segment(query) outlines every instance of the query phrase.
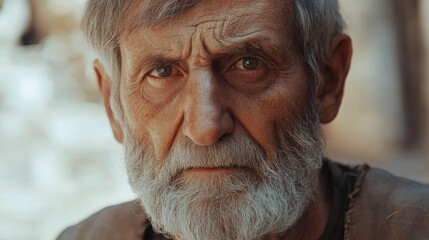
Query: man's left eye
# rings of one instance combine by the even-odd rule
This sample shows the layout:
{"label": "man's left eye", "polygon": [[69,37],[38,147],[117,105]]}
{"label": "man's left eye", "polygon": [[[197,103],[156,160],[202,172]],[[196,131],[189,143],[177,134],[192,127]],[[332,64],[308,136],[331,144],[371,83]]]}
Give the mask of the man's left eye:
{"label": "man's left eye", "polygon": [[261,66],[261,62],[259,59],[252,57],[243,57],[234,64],[234,67],[241,70],[253,70],[257,69]]}
{"label": "man's left eye", "polygon": [[149,75],[153,77],[160,78],[167,77],[171,75],[173,71],[173,67],[170,65],[164,65],[166,66],[158,67],[149,72]]}

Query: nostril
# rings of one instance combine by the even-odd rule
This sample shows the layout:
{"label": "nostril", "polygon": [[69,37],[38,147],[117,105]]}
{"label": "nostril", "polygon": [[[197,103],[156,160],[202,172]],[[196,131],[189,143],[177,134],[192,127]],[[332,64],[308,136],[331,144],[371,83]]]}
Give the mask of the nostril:
{"label": "nostril", "polygon": [[233,133],[229,132],[224,134],[218,138],[217,143],[227,142],[228,140],[228,139],[232,138],[232,134]]}

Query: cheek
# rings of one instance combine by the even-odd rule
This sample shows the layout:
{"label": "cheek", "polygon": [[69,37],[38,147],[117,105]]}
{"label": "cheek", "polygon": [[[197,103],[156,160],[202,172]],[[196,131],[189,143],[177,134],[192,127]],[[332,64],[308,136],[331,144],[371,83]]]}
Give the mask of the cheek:
{"label": "cheek", "polygon": [[122,99],[125,113],[130,133],[138,142],[145,143],[146,147],[150,146],[158,162],[166,157],[174,141],[183,118],[182,114],[179,110],[179,106],[180,98],[173,98],[168,103],[156,104],[143,98],[137,91],[134,91],[127,93],[124,88]]}
{"label": "cheek", "polygon": [[308,95],[308,87],[305,80],[300,82],[288,80],[288,83],[277,83],[264,93],[252,98],[247,97],[235,100],[240,104],[236,104],[237,107],[235,113],[237,120],[251,137],[260,144],[263,149],[269,154],[274,152],[278,144],[278,136],[280,128],[291,128],[295,127],[300,116],[305,109]]}

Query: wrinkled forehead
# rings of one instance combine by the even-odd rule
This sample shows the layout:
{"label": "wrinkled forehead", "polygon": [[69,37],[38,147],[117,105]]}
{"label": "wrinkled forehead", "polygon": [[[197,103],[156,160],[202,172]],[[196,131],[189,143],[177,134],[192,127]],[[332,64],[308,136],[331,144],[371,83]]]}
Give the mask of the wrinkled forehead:
{"label": "wrinkled forehead", "polygon": [[[142,1],[128,0],[121,11],[121,17],[120,38],[126,37],[135,31],[144,28],[151,28],[170,23],[181,24],[184,26],[191,26],[213,20],[214,15],[219,19],[224,19],[227,25],[223,26],[225,35],[239,35],[241,30],[245,30],[248,25],[257,21],[263,21],[273,26],[280,26],[287,29],[291,28],[292,14],[292,7],[291,0],[213,0],[148,0]],[[280,17],[277,18],[268,17],[273,15]],[[235,21],[227,21],[233,19]]]}

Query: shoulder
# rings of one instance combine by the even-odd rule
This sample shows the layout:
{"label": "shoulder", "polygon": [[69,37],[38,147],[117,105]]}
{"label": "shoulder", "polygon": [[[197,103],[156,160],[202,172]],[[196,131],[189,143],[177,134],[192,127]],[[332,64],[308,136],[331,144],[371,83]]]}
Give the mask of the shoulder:
{"label": "shoulder", "polygon": [[77,239],[82,240],[103,239],[116,240],[114,239],[133,240],[142,239],[144,231],[148,224],[148,220],[146,215],[143,210],[136,201],[133,201],[105,208],[95,213],[81,222],[64,230],[57,239],[60,240],[71,240]]}
{"label": "shoulder", "polygon": [[349,211],[350,219],[348,220],[349,230],[352,236],[361,236],[357,239],[399,239],[422,239],[429,236],[429,195],[429,185],[420,183],[407,179],[395,176],[383,170],[375,168],[370,168],[360,183],[356,183],[356,187],[359,192],[351,202]]}

